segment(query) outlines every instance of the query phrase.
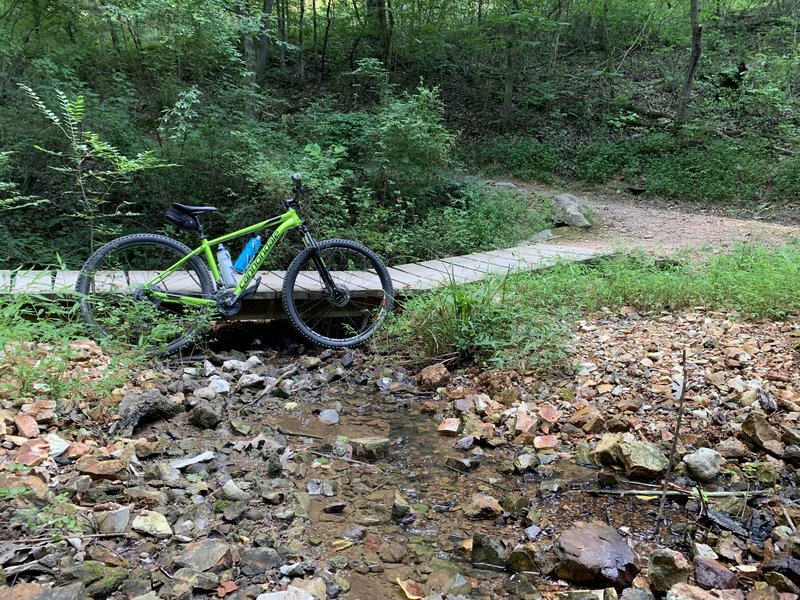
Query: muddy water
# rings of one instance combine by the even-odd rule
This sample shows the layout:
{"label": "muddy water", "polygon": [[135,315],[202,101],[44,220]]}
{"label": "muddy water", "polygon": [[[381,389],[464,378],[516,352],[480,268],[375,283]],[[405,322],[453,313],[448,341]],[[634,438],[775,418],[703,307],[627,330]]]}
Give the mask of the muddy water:
{"label": "muddy water", "polygon": [[[469,550],[473,533],[482,532],[511,546],[526,541],[525,527],[534,524],[541,530],[535,540],[543,552],[550,548],[557,535],[579,520],[605,522],[631,536],[636,549],[645,556],[658,541],[652,530],[658,503],[634,498],[593,497],[582,490],[596,487],[596,469],[576,464],[570,454],[560,454],[534,474],[516,475],[509,468],[519,448],[507,446],[460,451],[453,447],[456,439],[437,433],[437,416],[420,412],[424,400],[413,393],[388,394],[378,389],[373,380],[361,385],[341,381],[295,392],[289,399],[267,398],[246,406],[234,395],[227,404],[228,417],[251,427],[246,434],[238,433],[225,422],[213,432],[199,430],[178,417],[169,424],[156,424],[143,433],[167,433],[179,439],[174,453],[184,455],[213,448],[227,455],[215,477],[231,476],[255,488],[268,479],[268,459],[256,450],[237,451],[232,444],[249,440],[264,430],[270,436],[282,431],[294,456],[284,464],[284,474],[295,488],[281,506],[259,509],[235,524],[223,523],[217,528],[232,541],[249,540],[267,531],[276,544],[293,542],[303,548],[301,554],[317,562],[332,561],[351,586],[343,598],[363,600],[405,598],[396,581],[410,579],[433,588],[456,570],[465,578],[462,593],[471,598],[493,598],[509,595],[505,588],[511,574],[473,569]],[[531,508],[521,516],[483,520],[468,520],[461,511],[474,493],[488,494],[501,501],[512,492],[528,498]],[[311,452],[330,455],[334,443],[370,436],[385,437],[392,442],[387,456],[367,463],[331,460]],[[445,466],[447,457],[469,457],[481,459],[480,467],[463,475]],[[412,508],[412,517],[397,523],[391,519],[392,506],[398,493]],[[529,574],[530,583],[543,592],[564,589],[563,584],[536,574]],[[334,408],[341,414],[339,424],[327,425],[318,420],[319,410]],[[299,516],[289,525],[275,522],[274,513],[289,506]],[[329,481],[329,495],[312,495],[308,486],[322,484]],[[343,512],[330,512],[332,504],[345,502]],[[672,547],[683,545],[673,538]]]}

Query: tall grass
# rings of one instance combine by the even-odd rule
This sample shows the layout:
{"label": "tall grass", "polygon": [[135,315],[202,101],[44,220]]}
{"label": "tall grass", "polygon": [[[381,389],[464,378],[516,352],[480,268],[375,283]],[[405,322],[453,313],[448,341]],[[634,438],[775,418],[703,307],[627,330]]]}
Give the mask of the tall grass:
{"label": "tall grass", "polygon": [[426,356],[457,358],[461,361],[529,368],[549,368],[562,363],[570,353],[570,320],[608,309],[630,306],[642,312],[683,309],[701,305],[707,308],[735,312],[743,317],[781,319],[800,314],[800,244],[793,243],[775,248],[743,245],[726,254],[695,256],[678,256],[670,260],[656,259],[642,255],[631,255],[589,264],[562,263],[547,271],[509,274],[466,285],[447,284],[432,293],[412,298],[404,304],[402,313],[391,326],[391,332],[399,343],[407,347],[413,343]]}

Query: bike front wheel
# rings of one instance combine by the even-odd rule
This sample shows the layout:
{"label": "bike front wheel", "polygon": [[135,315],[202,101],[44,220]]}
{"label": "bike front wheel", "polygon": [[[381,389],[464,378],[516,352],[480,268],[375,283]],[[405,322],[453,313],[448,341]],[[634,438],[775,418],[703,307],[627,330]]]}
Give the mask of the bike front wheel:
{"label": "bike front wheel", "polygon": [[391,278],[384,264],[371,250],[355,242],[344,240],[327,240],[305,250],[293,260],[286,274],[282,291],[283,306],[292,323],[301,334],[317,345],[332,348],[356,346],[364,342],[378,330],[393,306],[393,291]]}
{"label": "bike front wheel", "polygon": [[142,347],[151,353],[170,353],[185,345],[208,327],[213,313],[212,307],[206,304],[194,305],[192,300],[213,298],[214,286],[205,263],[196,256],[189,258],[177,269],[173,266],[192,252],[189,248],[176,240],[156,234],[134,234],[115,239],[98,249],[85,264],[76,283],[82,317],[99,341],[117,345]]}

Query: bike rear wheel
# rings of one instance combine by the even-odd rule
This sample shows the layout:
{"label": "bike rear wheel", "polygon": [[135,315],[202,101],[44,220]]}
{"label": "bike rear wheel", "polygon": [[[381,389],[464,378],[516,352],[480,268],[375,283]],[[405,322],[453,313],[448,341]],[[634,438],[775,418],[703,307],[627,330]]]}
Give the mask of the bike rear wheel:
{"label": "bike rear wheel", "polygon": [[[309,340],[321,346],[333,348],[355,346],[364,342],[375,333],[391,310],[393,302],[393,291],[391,278],[384,264],[371,250],[355,242],[344,240],[327,240],[305,250],[295,258],[287,271],[282,290],[282,297],[285,310],[296,329]],[[330,276],[334,287],[327,285],[323,274],[326,269]]]}
{"label": "bike rear wheel", "polygon": [[158,297],[157,293],[212,299],[215,287],[204,262],[196,256],[189,259],[179,268],[152,284],[145,285],[192,252],[189,248],[176,240],[156,234],[135,234],[116,239],[99,248],[84,265],[75,287],[80,296],[80,310],[84,320],[99,341],[116,345],[144,347],[151,353],[170,353],[188,343],[209,326],[213,311],[211,306],[193,306]]}

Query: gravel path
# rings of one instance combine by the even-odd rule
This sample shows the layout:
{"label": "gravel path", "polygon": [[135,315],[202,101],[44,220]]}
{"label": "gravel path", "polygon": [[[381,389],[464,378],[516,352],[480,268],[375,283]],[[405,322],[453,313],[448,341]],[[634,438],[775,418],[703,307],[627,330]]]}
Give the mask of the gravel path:
{"label": "gravel path", "polygon": [[[577,196],[582,197],[596,215],[595,225],[589,231],[555,230],[558,244],[615,250],[637,248],[663,255],[685,248],[698,248],[729,249],[742,242],[750,242],[769,245],[783,243],[800,238],[800,227],[783,225],[763,221],[735,218],[721,214],[715,209],[663,201],[641,200],[629,196],[574,192]],[[520,189],[533,193],[549,196],[566,191],[530,184],[518,184]]]}

